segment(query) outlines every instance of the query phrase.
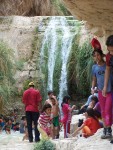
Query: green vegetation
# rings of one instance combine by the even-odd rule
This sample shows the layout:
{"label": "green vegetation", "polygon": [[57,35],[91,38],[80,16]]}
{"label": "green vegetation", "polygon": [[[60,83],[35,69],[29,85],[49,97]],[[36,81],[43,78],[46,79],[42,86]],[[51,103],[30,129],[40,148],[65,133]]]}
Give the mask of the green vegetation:
{"label": "green vegetation", "polygon": [[55,145],[49,140],[41,140],[40,142],[35,145],[34,150],[55,150]]}
{"label": "green vegetation", "polygon": [[22,59],[22,60],[15,61],[15,63],[16,69],[21,71],[23,69],[25,60]]}
{"label": "green vegetation", "polygon": [[60,15],[63,14],[61,15],[67,16],[72,15],[70,13],[63,4],[63,2],[62,4],[60,0],[51,0],[51,2],[54,6],[57,11],[58,11]]}
{"label": "green vegetation", "polygon": [[15,82],[14,77],[13,79],[14,72],[15,68],[14,70],[13,57],[13,53],[12,49],[9,48],[4,42],[0,41],[0,99],[2,99],[2,101],[7,102],[5,101],[9,101],[10,97],[14,95],[16,93],[16,89],[13,86],[13,85]]}
{"label": "green vegetation", "polygon": [[81,46],[78,45],[79,42],[76,38],[76,42],[77,43],[73,42],[71,55],[70,55],[68,67],[68,86],[70,95],[74,94],[72,93],[76,93],[76,94],[84,97],[88,96],[90,91],[91,77],[91,68],[93,64],[92,53],[92,49],[89,41],[87,41]]}

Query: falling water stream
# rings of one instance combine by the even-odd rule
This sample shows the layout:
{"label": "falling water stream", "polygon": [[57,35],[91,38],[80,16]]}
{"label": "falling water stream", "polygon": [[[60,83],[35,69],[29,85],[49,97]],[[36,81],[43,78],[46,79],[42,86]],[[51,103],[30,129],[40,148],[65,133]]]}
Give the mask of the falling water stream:
{"label": "falling water stream", "polygon": [[48,50],[48,60],[47,64],[48,68],[47,71],[48,69],[47,89],[47,91],[49,90],[53,90],[53,85],[54,81],[53,77],[56,60],[59,59],[56,56],[56,54],[58,50],[58,36],[59,36],[57,32],[58,32],[59,29],[62,32],[61,45],[60,49],[61,53],[61,64],[62,62],[61,71],[61,75],[59,79],[59,95],[58,93],[59,104],[61,104],[62,99],[65,94],[68,94],[67,79],[67,64],[69,56],[71,49],[73,39],[75,34],[72,34],[70,30],[72,30],[71,29],[67,22],[66,17],[51,17],[51,18],[45,31],[42,43],[41,52],[41,64],[45,63],[44,62],[44,60],[45,44],[47,48],[46,51]]}

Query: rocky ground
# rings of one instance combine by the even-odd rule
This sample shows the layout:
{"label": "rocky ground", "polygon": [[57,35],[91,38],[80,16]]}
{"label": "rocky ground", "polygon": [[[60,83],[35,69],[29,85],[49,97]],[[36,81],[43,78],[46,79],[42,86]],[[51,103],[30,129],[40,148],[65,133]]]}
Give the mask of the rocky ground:
{"label": "rocky ground", "polygon": [[20,132],[14,132],[12,131],[10,135],[7,135],[4,131],[1,135],[0,133],[0,150],[32,150],[33,148],[34,143],[32,144],[27,141],[22,141],[23,135],[23,134],[18,133]]}
{"label": "rocky ground", "polygon": [[[102,140],[100,137],[102,133],[102,129],[100,129],[94,136],[87,138],[88,139],[78,136],[74,138],[63,139],[63,129],[60,133],[60,139],[56,140],[52,140],[52,141],[56,146],[56,150],[113,150],[113,144],[110,143],[110,140]],[[9,135],[7,135],[4,131],[1,135],[0,133],[0,150],[33,150],[33,148],[36,142],[30,143],[26,140],[27,141],[22,141],[23,135],[18,132],[15,132],[11,131],[13,132]],[[72,127],[76,128],[76,120],[77,122],[78,118],[82,118],[83,116],[74,115],[72,119],[72,124],[75,123],[75,126],[72,125]]]}

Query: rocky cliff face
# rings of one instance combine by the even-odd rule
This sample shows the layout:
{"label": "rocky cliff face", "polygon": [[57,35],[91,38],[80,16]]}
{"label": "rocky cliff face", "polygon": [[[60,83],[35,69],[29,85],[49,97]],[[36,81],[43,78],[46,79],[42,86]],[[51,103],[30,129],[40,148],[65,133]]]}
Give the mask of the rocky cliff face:
{"label": "rocky cliff face", "polygon": [[12,15],[29,16],[48,16],[63,15],[67,13],[68,16],[69,14],[69,12],[65,9],[60,0],[53,0],[55,1],[47,0],[0,0],[0,16],[8,16]]}
{"label": "rocky cliff face", "polygon": [[[14,64],[17,66],[15,66],[17,70],[16,69],[15,79],[17,80],[17,84],[18,88],[22,86],[22,82],[26,80],[30,77],[37,77],[38,66],[37,68],[36,63],[36,62],[38,59],[38,54],[35,53],[38,53],[38,47],[39,43],[37,41],[37,46],[35,43],[36,35],[37,37],[36,31],[38,28],[38,26],[42,18],[40,17],[23,17],[17,16],[19,17],[14,16],[16,17],[1,17],[0,20],[0,41],[4,40],[3,41],[14,51],[14,57],[13,61],[17,63]],[[34,50],[37,49],[36,51]]]}
{"label": "rocky cliff face", "polygon": [[109,34],[113,34],[113,28],[112,24],[113,20],[113,1],[111,0],[108,1],[108,0],[101,1],[97,0],[93,1],[85,0],[62,0],[65,5],[72,14],[74,16],[80,20],[82,20],[87,21],[88,25],[88,27],[91,31],[94,34],[100,37],[105,36],[105,39]]}

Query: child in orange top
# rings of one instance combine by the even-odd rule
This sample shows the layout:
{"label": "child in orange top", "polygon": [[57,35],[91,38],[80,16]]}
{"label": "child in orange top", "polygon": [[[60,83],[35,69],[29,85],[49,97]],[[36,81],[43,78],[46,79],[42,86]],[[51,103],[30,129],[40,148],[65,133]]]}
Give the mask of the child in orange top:
{"label": "child in orange top", "polygon": [[68,137],[72,137],[76,136],[77,133],[81,130],[82,130],[82,136],[86,137],[86,138],[95,134],[100,127],[99,121],[98,120],[95,116],[94,110],[92,108],[88,108],[85,113],[86,120],[85,120],[83,124],[79,127],[78,128],[73,134],[69,135],[68,136]]}

